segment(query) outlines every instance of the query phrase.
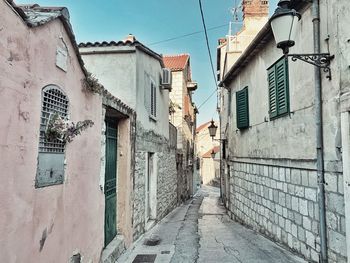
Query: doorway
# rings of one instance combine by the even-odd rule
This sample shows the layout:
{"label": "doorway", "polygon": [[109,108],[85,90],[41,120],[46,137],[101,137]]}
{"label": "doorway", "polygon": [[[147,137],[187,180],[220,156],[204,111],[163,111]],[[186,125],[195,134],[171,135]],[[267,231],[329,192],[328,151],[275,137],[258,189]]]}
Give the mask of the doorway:
{"label": "doorway", "polygon": [[117,233],[116,219],[117,217],[117,199],[116,195],[117,181],[117,135],[118,137],[117,123],[116,121],[106,120],[106,148],[105,161],[106,159],[105,168],[105,230],[104,228],[105,236],[105,247],[113,240]]}
{"label": "doorway", "polygon": [[150,152],[148,153],[147,154],[147,167],[145,185],[145,221],[147,225],[148,221],[156,219],[156,189],[157,185],[156,174],[156,165],[155,154]]}

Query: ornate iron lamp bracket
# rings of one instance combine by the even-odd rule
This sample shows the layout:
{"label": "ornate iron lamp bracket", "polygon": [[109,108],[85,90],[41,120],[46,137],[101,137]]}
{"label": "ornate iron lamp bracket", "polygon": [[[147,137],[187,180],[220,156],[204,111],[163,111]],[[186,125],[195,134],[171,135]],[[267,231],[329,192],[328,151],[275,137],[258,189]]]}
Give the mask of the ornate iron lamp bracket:
{"label": "ornate iron lamp bracket", "polygon": [[313,65],[323,69],[323,73],[324,72],[329,74],[325,77],[331,80],[331,75],[330,62],[334,57],[334,55],[330,55],[329,53],[321,53],[317,54],[286,54],[287,57],[291,57],[292,61],[301,60],[305,62]]}

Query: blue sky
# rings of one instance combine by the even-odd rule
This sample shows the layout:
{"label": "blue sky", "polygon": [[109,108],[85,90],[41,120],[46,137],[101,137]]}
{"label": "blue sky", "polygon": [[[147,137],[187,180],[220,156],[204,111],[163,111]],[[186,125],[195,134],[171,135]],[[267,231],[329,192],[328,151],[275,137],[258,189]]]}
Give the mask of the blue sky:
{"label": "blue sky", "polygon": [[[78,42],[120,40],[130,33],[134,34],[138,40],[148,46],[156,52],[162,54],[190,53],[191,57],[192,78],[199,83],[198,88],[194,95],[194,101],[198,107],[212,92],[215,88],[215,83],[212,74],[205,39],[203,32],[195,35],[157,44],[153,43],[186,34],[203,30],[200,14],[198,0],[106,0],[102,1],[90,0],[17,0],[16,4],[29,3],[37,3],[43,6],[65,6],[69,9],[72,25]],[[232,21],[231,8],[239,4],[242,0],[202,0],[203,9],[207,28],[228,25],[208,31],[210,46],[214,64],[216,68],[216,53],[217,39],[227,34],[229,21]],[[216,98],[214,94],[208,102],[199,109],[198,125],[212,118],[217,119],[216,108]],[[277,0],[270,0],[270,13],[275,9]],[[236,24],[233,29],[237,32],[242,24]]]}

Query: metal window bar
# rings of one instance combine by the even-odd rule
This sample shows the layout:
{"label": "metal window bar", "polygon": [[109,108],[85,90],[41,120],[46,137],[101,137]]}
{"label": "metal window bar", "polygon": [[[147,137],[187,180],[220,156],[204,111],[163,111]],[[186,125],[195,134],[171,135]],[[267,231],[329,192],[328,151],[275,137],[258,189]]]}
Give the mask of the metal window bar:
{"label": "metal window bar", "polygon": [[44,153],[63,153],[65,145],[62,141],[56,140],[48,143],[45,139],[45,133],[48,122],[51,114],[57,113],[63,118],[67,117],[68,113],[68,100],[66,96],[59,90],[55,88],[48,88],[43,90],[41,118],[40,131],[39,148],[39,152]]}

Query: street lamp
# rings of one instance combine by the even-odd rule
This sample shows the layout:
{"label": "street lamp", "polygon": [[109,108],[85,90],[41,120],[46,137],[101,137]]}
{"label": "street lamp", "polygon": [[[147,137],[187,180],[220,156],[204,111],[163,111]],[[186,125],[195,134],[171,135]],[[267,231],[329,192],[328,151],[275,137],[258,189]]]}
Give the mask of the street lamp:
{"label": "street lamp", "polygon": [[278,6],[270,20],[270,24],[276,41],[277,47],[282,49],[284,54],[288,54],[289,48],[295,45],[295,37],[301,17],[301,15],[294,10],[289,8],[290,0],[279,0]]}
{"label": "street lamp", "polygon": [[218,126],[217,127],[212,119],[210,126],[208,126],[210,137],[214,138],[216,135],[216,133]]}
{"label": "street lamp", "polygon": [[318,67],[322,68],[324,72],[329,72],[327,78],[331,80],[330,60],[335,56],[328,53],[302,54],[289,54],[289,48],[295,45],[295,38],[301,16],[296,10],[290,8],[290,0],[280,0],[277,8],[272,16],[269,21],[271,26],[274,37],[278,48],[282,49],[285,56],[287,57],[291,57],[293,62],[298,59]]}

